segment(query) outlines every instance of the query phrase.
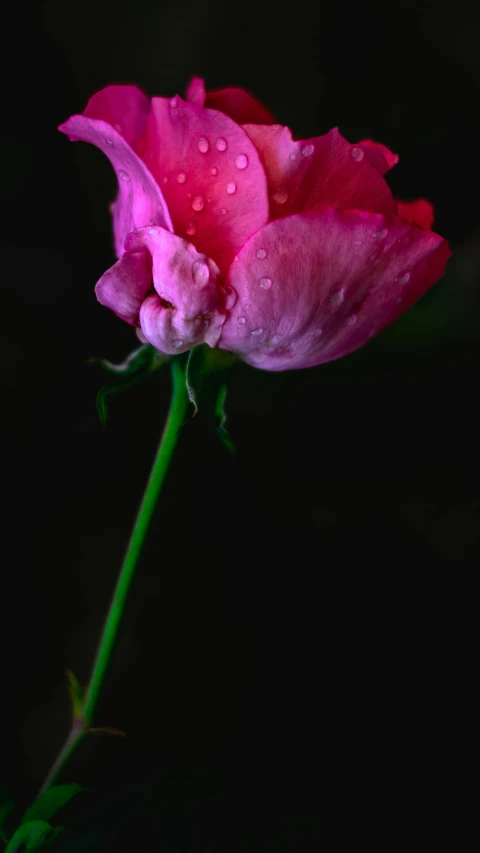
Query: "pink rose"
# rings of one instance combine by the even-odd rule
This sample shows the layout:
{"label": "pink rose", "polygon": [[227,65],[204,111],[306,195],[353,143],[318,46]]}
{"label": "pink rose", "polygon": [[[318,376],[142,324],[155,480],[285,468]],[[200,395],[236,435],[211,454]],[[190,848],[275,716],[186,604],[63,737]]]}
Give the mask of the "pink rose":
{"label": "pink rose", "polygon": [[135,86],[110,86],[93,95],[82,115],[72,116],[60,129],[72,139],[92,142],[108,156],[119,178],[118,196],[112,207],[117,263],[104,274],[95,287],[99,301],[129,323],[140,328],[146,340],[163,353],[180,353],[204,342],[234,352],[251,365],[272,371],[312,366],[340,357],[358,348],[408,308],[443,274],[450,251],[445,240],[429,230],[434,216],[429,202],[396,203],[382,175],[399,160],[385,147],[369,140],[351,146],[335,128],[321,137],[295,141],[289,129],[273,123],[271,115],[247,92],[233,87],[206,94],[203,81],[195,77],[188,88],[187,99],[149,98]]}

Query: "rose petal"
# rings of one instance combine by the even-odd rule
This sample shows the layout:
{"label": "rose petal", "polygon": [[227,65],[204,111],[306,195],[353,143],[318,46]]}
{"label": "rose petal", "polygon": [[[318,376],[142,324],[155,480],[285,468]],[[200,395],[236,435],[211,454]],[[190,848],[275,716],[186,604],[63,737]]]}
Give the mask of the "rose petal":
{"label": "rose petal", "polygon": [[120,134],[136,153],[141,153],[141,141],[145,133],[147,118],[150,111],[150,98],[141,90],[137,87],[132,85],[111,85],[94,94],[90,99],[83,113],[85,117],[101,120],[109,124]]}
{"label": "rose petal", "polygon": [[254,146],[244,131],[229,118],[216,111],[189,104],[177,96],[171,101],[161,98],[152,98],[152,109],[147,128],[147,161],[164,193],[176,232],[184,235],[223,269],[227,266],[249,236],[268,221],[268,199],[264,171]]}
{"label": "rose petal", "polygon": [[131,233],[126,241],[126,254],[120,263],[130,263],[131,256],[143,252],[148,253],[150,268],[150,279],[156,292],[150,293],[142,303],[139,316],[142,332],[150,343],[164,353],[179,353],[205,342],[213,347],[217,344],[226,315],[224,306],[228,299],[225,290],[220,286],[219,269],[211,259],[197,251],[192,244],[159,227],[145,227]]}
{"label": "rose petal", "polygon": [[118,131],[104,121],[79,115],[74,115],[58,128],[73,141],[81,140],[92,143],[105,153],[116,171],[119,181],[119,190],[116,200],[111,206],[114,222],[115,249],[118,258],[122,256],[126,236],[132,231],[149,223],[161,226],[166,229],[173,230],[169,212],[164,198],[155,180],[148,169]]}
{"label": "rose petal", "polygon": [[99,302],[114,311],[119,317],[132,325],[138,325],[140,307],[152,286],[152,265],[150,255],[144,250],[127,254],[109,269],[104,274],[96,284],[96,295]]}
{"label": "rose petal", "polygon": [[428,230],[432,227],[434,219],[434,209],[431,203],[424,199],[418,199],[413,201],[397,201],[398,212],[401,217],[411,223],[417,224],[423,228]]}
{"label": "rose petal", "polygon": [[205,106],[212,109],[218,110],[231,118],[238,124],[242,125],[247,123],[265,125],[270,125],[274,123],[274,117],[260,102],[244,89],[235,87],[228,87],[228,88],[211,91],[206,92]]}
{"label": "rose petal", "polygon": [[186,92],[186,98],[187,102],[194,104],[197,106],[202,107],[205,105],[206,91],[203,78],[197,77],[193,77],[188,86]]}
{"label": "rose petal", "polygon": [[361,141],[358,145],[364,152],[371,165],[382,175],[383,175],[399,162],[399,156],[390,151],[386,146],[369,139]]}
{"label": "rose petal", "polygon": [[341,357],[361,346],[371,337],[401,314],[441,276],[450,253],[447,243],[438,235],[423,230],[397,217],[388,217],[360,211],[342,211],[330,209],[318,214],[301,214],[271,222],[251,237],[228,272],[227,283],[237,292],[238,300],[224,325],[219,344],[221,348],[233,351],[254,366],[274,371],[312,366]]}
{"label": "rose petal", "polygon": [[344,139],[336,128],[321,137],[293,142],[289,128],[278,125],[269,126],[245,125],[245,130],[255,145],[266,172],[270,193],[272,218],[277,218],[304,211],[320,211],[329,207],[348,209],[359,209],[391,215],[396,214],[396,205],[390,190],[384,179],[372,165],[361,146],[353,146]]}

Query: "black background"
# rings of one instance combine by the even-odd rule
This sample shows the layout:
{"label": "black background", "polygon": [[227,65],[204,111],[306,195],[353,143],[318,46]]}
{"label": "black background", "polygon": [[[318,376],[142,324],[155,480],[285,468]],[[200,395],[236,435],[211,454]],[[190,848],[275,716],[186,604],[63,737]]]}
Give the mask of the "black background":
{"label": "black background", "polygon": [[350,141],[370,136],[390,146],[402,159],[388,179],[397,197],[429,197],[437,208],[436,229],[450,240],[454,252],[445,278],[406,315],[358,353],[315,369],[270,375],[242,365],[232,377],[226,408],[237,458],[231,459],[200,415],[184,430],[147,545],[95,722],[126,730],[127,739],[91,735],[62,776],[90,788],[66,814],[62,850],[275,851],[344,850],[353,843],[380,851],[458,841],[475,826],[478,722],[476,646],[479,495],[478,435],[480,158],[476,134],[480,81],[478,22],[469,17],[467,0],[444,6],[437,3],[300,2],[95,0],[11,4],[2,24],[2,197],[1,300],[2,497],[0,777],[25,805],[39,786],[69,727],[66,667],[85,682],[110,594],[169,402],[168,372],[112,401],[107,429],[99,424],[94,397],[104,378],[86,359],[99,355],[118,361],[137,344],[131,329],[96,303],[92,286],[113,260],[108,204],[116,192],[113,171],[97,150],[68,142],[55,126],[82,109],[93,92],[110,83],[136,83],[152,94],[183,94],[192,73],[205,75],[209,89],[232,84],[250,88],[297,136],[317,136],[336,124]]}

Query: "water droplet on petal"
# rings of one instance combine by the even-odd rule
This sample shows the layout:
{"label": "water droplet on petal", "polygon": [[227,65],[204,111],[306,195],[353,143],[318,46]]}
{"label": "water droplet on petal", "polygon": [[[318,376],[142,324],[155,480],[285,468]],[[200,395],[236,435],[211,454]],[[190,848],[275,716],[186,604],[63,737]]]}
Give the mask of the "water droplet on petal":
{"label": "water droplet on petal", "polygon": [[210,272],[208,266],[206,262],[201,260],[195,260],[192,265],[192,276],[195,284],[200,286],[204,286],[209,280],[210,276]]}
{"label": "water droplet on petal", "polygon": [[130,177],[126,171],[122,169],[120,169],[118,173],[119,178],[124,181],[127,182],[131,180]]}
{"label": "water droplet on petal", "polygon": [[241,153],[241,154],[237,155],[234,162],[237,169],[241,170],[245,169],[248,165],[248,158],[245,154]]}
{"label": "water droplet on petal", "polygon": [[255,328],[251,333],[252,336],[258,336],[262,334],[263,332],[263,328]]}
{"label": "water droplet on petal", "polygon": [[278,344],[281,342],[282,338],[282,336],[278,334],[276,334],[270,339],[270,343],[274,345]]}
{"label": "water droplet on petal", "polygon": [[212,167],[212,169],[210,171],[212,176],[216,176],[218,173],[218,168],[216,167]]}
{"label": "water droplet on petal", "polygon": [[113,143],[111,138],[110,137],[106,137],[105,140],[107,145],[112,145]]}
{"label": "water droplet on petal", "polygon": [[350,327],[351,326],[355,325],[357,321],[357,316],[355,315],[351,315],[349,318],[348,316],[347,323]]}
{"label": "water droplet on petal", "polygon": [[182,346],[183,344],[183,340],[179,339],[173,339],[171,343],[174,348],[178,348]]}
{"label": "water droplet on petal", "polygon": [[187,222],[185,227],[186,233],[190,236],[192,236],[196,234],[197,228],[196,224],[194,222],[188,221],[190,222]]}
{"label": "water droplet on petal", "polygon": [[246,322],[246,318],[242,316],[239,316],[237,320],[237,324],[240,326],[244,326]]}
{"label": "water droplet on petal", "polygon": [[238,262],[239,258],[238,254],[237,256],[236,254],[234,257],[234,262]]}
{"label": "water droplet on petal", "polygon": [[411,273],[407,272],[403,274],[396,278],[396,282],[401,286],[405,285],[410,279],[410,274]]}
{"label": "water droplet on petal", "polygon": [[209,144],[208,140],[204,137],[200,137],[198,141],[198,148],[201,153],[207,153],[209,149]]}
{"label": "water droplet on petal", "polygon": [[120,124],[119,123],[115,123],[114,126],[115,130],[120,133],[121,133],[122,129]]}
{"label": "water droplet on petal", "polygon": [[[297,153],[295,152],[291,152],[289,156],[289,158],[291,161],[295,161],[297,158]],[[273,342],[273,339],[272,340]]]}
{"label": "water droplet on petal", "polygon": [[227,146],[227,142],[226,141],[223,137],[219,137],[216,141],[216,146],[217,150],[222,152],[226,150]]}
{"label": "water droplet on petal", "polygon": [[226,188],[226,192],[230,195],[234,194],[236,191],[237,187],[235,183],[231,182],[227,184]]}
{"label": "water droplet on petal", "polygon": [[163,179],[163,184],[167,184],[168,182],[168,178],[166,175]]}
{"label": "water droplet on petal", "polygon": [[226,208],[222,208],[221,210],[221,214],[224,215],[228,214],[227,213],[227,209]]}
{"label": "water droplet on petal", "polygon": [[170,104],[170,106],[173,108],[177,108],[178,103],[177,98],[177,96],[175,96],[171,99]]}
{"label": "water droplet on petal", "polygon": [[356,246],[360,246],[362,245],[362,241],[360,240],[355,240],[354,242],[353,240],[353,245]]}
{"label": "water droplet on petal", "polygon": [[380,240],[386,238],[388,234],[388,229],[382,229],[374,234],[375,238]]}
{"label": "water droplet on petal", "polygon": [[200,195],[198,195],[193,198],[191,206],[192,206],[192,209],[198,212],[202,211],[205,205],[204,198]]}
{"label": "water droplet on petal", "polygon": [[256,253],[256,257],[259,259],[263,259],[266,258],[267,254],[267,251],[263,248],[259,248]]}
{"label": "water droplet on petal", "polygon": [[314,151],[314,145],[312,144],[308,144],[302,148],[302,154],[304,157],[308,157],[312,155]]}
{"label": "water droplet on petal", "polygon": [[364,159],[364,152],[361,148],[355,147],[353,147],[351,151],[351,155],[352,157],[355,161],[360,162]]}
{"label": "water droplet on petal", "polygon": [[288,197],[288,193],[284,191],[280,190],[279,190],[272,193],[272,198],[275,203],[279,204],[283,204],[287,201]]}
{"label": "water droplet on petal", "polygon": [[259,283],[261,288],[267,290],[271,288],[272,284],[272,279],[268,277],[264,277],[260,278]]}
{"label": "water droplet on petal", "polygon": [[340,290],[332,294],[331,295],[328,300],[328,305],[331,307],[336,307],[342,303],[344,299],[345,288],[341,288]]}
{"label": "water droplet on petal", "polygon": [[184,173],[182,172],[177,175],[177,181],[179,184],[183,184],[185,183],[187,179],[187,175]]}

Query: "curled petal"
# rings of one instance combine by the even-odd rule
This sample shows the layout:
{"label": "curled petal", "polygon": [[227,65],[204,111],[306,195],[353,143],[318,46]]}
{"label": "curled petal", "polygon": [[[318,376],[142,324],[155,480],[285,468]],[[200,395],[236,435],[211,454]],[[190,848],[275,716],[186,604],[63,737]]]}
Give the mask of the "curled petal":
{"label": "curled petal", "polygon": [[441,276],[450,253],[447,243],[438,235],[423,230],[397,217],[390,217],[359,211],[342,211],[330,209],[319,213],[301,214],[271,222],[250,238],[229,270],[227,282],[237,293],[238,299],[223,328],[218,346],[236,353],[253,366],[274,371],[312,366],[341,357],[363,345],[375,334],[401,314]]}
{"label": "curled petal", "polygon": [[389,187],[361,146],[348,143],[335,128],[323,136],[301,141],[293,141],[289,128],[278,125],[269,126],[246,125],[245,129],[257,149],[266,172],[270,195],[272,219],[306,211],[320,211],[330,207],[345,209],[359,209],[389,215],[395,214],[397,209]]}
{"label": "curled petal", "polygon": [[397,201],[398,212],[401,217],[411,223],[414,223],[427,230],[432,227],[434,219],[434,209],[431,203],[424,199],[419,199],[412,201]]}
{"label": "curled petal", "polygon": [[114,311],[119,317],[132,325],[138,325],[140,307],[152,286],[152,270],[151,259],[144,249],[142,251],[126,254],[100,278],[96,286],[96,295],[99,302]]}
{"label": "curled petal", "polygon": [[153,98],[147,130],[147,161],[164,193],[176,232],[188,238],[199,250],[215,260],[221,269],[225,269],[249,236],[268,221],[268,200],[265,175],[255,147],[242,128],[226,116],[214,110],[204,109],[188,103],[177,96],[173,99]]}
{"label": "curled petal", "polygon": [[382,175],[383,175],[399,162],[399,157],[382,144],[371,140],[362,140],[358,145],[363,151],[372,166]]}
{"label": "curled petal", "polygon": [[169,212],[161,191],[149,170],[118,131],[105,121],[75,114],[58,128],[74,141],[80,140],[92,143],[106,154],[117,173],[119,188],[117,199],[111,207],[114,223],[115,248],[117,257],[121,257],[127,235],[132,231],[150,223],[173,231]]}
{"label": "curled petal", "polygon": [[113,127],[138,154],[141,150],[141,142],[145,133],[147,120],[150,109],[150,98],[140,89],[133,85],[111,85],[94,94],[90,99],[83,113],[85,117],[104,121]]}
{"label": "curled petal", "polygon": [[212,347],[217,344],[226,315],[225,303],[231,303],[220,283],[219,269],[211,259],[196,250],[192,244],[161,228],[146,227],[130,234],[126,242],[126,254],[120,263],[127,262],[133,255],[144,252],[148,255],[150,267],[150,292],[142,303],[139,314],[140,325],[145,338],[163,353],[179,353],[206,341]]}

